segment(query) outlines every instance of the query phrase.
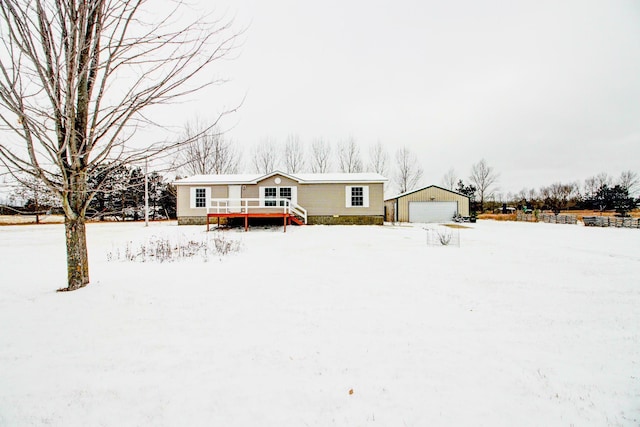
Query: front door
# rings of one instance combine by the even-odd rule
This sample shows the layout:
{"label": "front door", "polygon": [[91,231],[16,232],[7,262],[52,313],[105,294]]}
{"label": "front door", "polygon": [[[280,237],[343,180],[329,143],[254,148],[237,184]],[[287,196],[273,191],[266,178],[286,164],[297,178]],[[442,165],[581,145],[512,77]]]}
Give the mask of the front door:
{"label": "front door", "polygon": [[229,185],[228,188],[229,208],[229,212],[236,213],[241,211],[241,207],[242,187],[241,185]]}

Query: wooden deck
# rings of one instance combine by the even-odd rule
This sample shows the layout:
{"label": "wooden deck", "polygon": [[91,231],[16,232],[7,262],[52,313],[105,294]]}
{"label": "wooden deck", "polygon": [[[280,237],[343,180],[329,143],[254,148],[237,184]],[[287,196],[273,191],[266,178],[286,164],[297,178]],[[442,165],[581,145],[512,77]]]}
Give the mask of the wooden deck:
{"label": "wooden deck", "polygon": [[293,222],[300,225],[306,224],[307,218],[307,213],[305,209],[288,199],[282,199],[278,198],[272,199],[244,198],[239,199],[219,198],[209,199],[206,218],[207,231],[210,231],[210,218],[217,218],[218,226],[220,223],[220,218],[244,218],[245,231],[248,231],[249,221],[250,218],[282,218],[285,232],[286,232],[286,226]]}
{"label": "wooden deck", "polygon": [[211,213],[207,214],[206,225],[208,231],[210,231],[210,218],[216,218],[218,227],[220,224],[220,218],[244,218],[244,225],[245,231],[248,231],[249,221],[250,218],[282,218],[283,220],[284,232],[286,232],[286,227],[293,222],[299,225],[304,225],[304,222],[300,220],[297,216],[289,213],[278,213],[256,212],[250,213],[237,212],[233,213]]}

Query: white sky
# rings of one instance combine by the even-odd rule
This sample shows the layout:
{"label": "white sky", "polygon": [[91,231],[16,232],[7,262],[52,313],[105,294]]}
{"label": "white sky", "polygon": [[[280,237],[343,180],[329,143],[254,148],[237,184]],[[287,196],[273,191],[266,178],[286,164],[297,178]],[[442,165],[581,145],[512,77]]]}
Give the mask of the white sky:
{"label": "white sky", "polygon": [[365,158],[370,144],[380,141],[392,152],[405,144],[417,154],[424,170],[423,184],[440,184],[443,175],[452,166],[465,181],[472,164],[483,158],[499,172],[502,192],[547,185],[555,181],[579,181],[603,171],[617,176],[623,170],[640,171],[640,5],[636,0],[486,1],[341,1],[305,2],[289,0],[217,0],[217,11],[235,14],[238,27],[249,26],[239,56],[218,70],[232,81],[180,109],[187,114],[210,115],[247,97],[239,112],[226,124],[234,127],[228,134],[243,147],[247,168],[251,147],[267,138],[280,143],[293,132],[306,144],[321,136],[333,144],[352,136],[360,145]]}

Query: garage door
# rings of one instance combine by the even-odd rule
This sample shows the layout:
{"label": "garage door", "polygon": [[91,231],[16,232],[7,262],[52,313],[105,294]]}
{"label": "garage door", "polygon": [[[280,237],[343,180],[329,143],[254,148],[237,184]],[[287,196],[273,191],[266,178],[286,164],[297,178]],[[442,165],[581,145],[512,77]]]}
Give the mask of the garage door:
{"label": "garage door", "polygon": [[457,202],[409,202],[409,222],[429,223],[438,222],[450,222],[457,213]]}

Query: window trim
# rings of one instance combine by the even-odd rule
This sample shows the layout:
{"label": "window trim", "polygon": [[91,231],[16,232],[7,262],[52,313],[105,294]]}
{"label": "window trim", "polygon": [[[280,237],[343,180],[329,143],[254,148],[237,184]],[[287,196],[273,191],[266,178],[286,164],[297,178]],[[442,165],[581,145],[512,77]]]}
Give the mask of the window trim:
{"label": "window trim", "polygon": [[[204,187],[200,186],[198,187],[191,187],[190,196],[190,207],[193,209],[203,209],[207,208],[208,203],[207,202],[211,197],[211,187]],[[198,206],[198,199],[204,199],[204,206]],[[204,190],[204,196],[198,196],[198,190]]]}
{"label": "window trim", "polygon": [[[369,201],[369,186],[363,185],[354,185],[352,186],[345,186],[345,206],[348,208],[370,208]],[[362,193],[363,205],[353,205],[353,190],[356,188],[362,188]]]}
{"label": "window trim", "polygon": [[[267,189],[275,189],[275,199],[282,199],[287,198],[297,205],[297,186],[292,186],[288,185],[282,186],[271,185],[267,186],[259,186],[259,197],[263,204],[263,206],[270,207],[275,207],[276,204],[270,205],[272,204],[267,205],[267,199],[271,199],[272,197],[267,198],[266,193]],[[281,197],[281,189],[290,189],[290,197]],[[280,206],[283,206],[283,202],[280,202]]]}

